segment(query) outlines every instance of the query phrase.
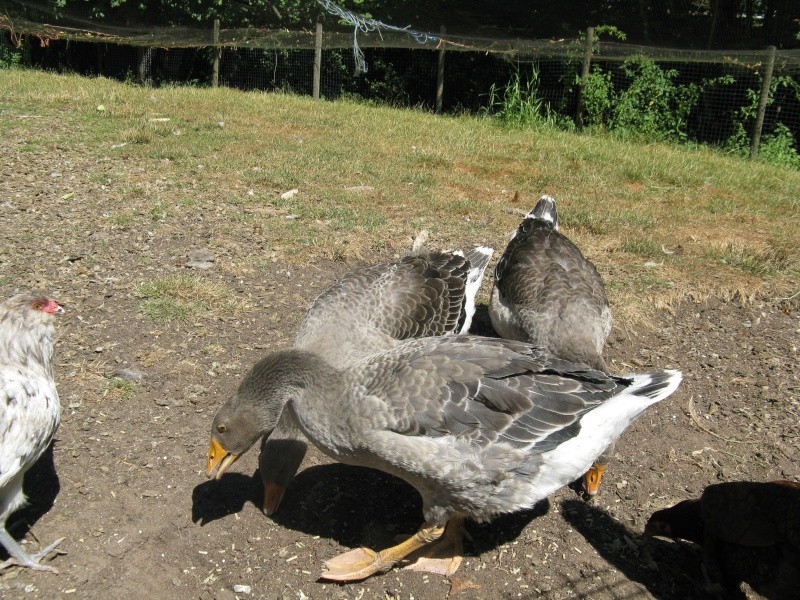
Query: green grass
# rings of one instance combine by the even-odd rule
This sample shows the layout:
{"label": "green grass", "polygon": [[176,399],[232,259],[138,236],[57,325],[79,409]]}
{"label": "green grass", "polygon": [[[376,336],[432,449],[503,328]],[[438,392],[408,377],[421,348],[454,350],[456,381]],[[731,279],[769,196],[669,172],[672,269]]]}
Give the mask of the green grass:
{"label": "green grass", "polygon": [[625,252],[645,257],[652,257],[661,256],[662,252],[659,246],[651,240],[637,237],[626,240],[622,243],[621,249]]}
{"label": "green grass", "polygon": [[133,397],[139,390],[139,386],[135,382],[117,377],[113,377],[106,386],[103,396],[109,396],[114,399],[127,399]]}
{"label": "green grass", "polygon": [[[557,199],[563,230],[597,266],[607,282],[618,321],[647,314],[653,307],[691,297],[792,297],[797,291],[800,238],[800,172],[724,155],[708,149],[687,149],[668,145],[627,143],[611,137],[572,134],[543,125],[535,131],[499,126],[495,118],[454,117],[347,102],[321,102],[286,94],[246,93],[228,89],[173,88],[145,89],[112,81],[18,70],[0,70],[0,130],[26,160],[43,160],[54,148],[92,158],[89,180],[112,189],[112,205],[97,207],[97,228],[128,228],[133,236],[146,230],[161,238],[214,231],[216,245],[233,253],[226,265],[234,276],[266,262],[265,253],[277,251],[282,262],[308,264],[319,258],[370,258],[407,252],[412,237],[422,226],[431,230],[430,247],[450,248],[489,244],[501,251],[521,217],[544,192]],[[197,310],[208,311],[218,295],[193,300],[142,285],[142,310],[156,320],[187,319]],[[250,252],[239,252],[240,240],[251,239],[255,227],[260,233]],[[297,196],[282,201],[279,194],[297,187]],[[650,269],[640,267],[647,259],[663,265]],[[191,229],[202,214],[205,230]],[[74,201],[92,202],[84,193]]]}
{"label": "green grass", "polygon": [[746,273],[761,277],[775,276],[782,273],[796,276],[800,276],[800,269],[795,256],[793,261],[787,249],[771,246],[764,248],[753,248],[732,242],[728,242],[724,248],[710,255],[722,264],[731,266],[740,269]]}
{"label": "green grass", "polygon": [[234,294],[225,286],[197,276],[176,275],[164,278],[140,282],[136,287],[136,293],[140,299],[140,311],[155,322],[164,323],[175,321],[186,321],[193,317],[207,317],[213,314],[232,313],[244,308]]}

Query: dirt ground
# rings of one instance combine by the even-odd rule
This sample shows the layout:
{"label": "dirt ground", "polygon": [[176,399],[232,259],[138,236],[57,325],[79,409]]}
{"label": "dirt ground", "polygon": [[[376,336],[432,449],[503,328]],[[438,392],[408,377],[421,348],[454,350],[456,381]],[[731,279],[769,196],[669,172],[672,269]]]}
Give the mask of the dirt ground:
{"label": "dirt ground", "polygon": [[[268,599],[621,598],[700,599],[698,551],[693,545],[643,538],[640,533],[650,512],[699,493],[709,483],[734,480],[799,479],[800,395],[797,370],[800,315],[777,302],[683,303],[673,313],[654,314],[651,327],[613,330],[607,353],[617,373],[667,367],[682,369],[686,379],[677,393],[648,411],[621,439],[599,496],[590,504],[568,487],[528,512],[503,517],[488,525],[471,525],[465,565],[450,579],[398,570],[346,586],[316,581],[322,561],[359,544],[383,548],[398,534],[415,531],[421,521],[420,501],[412,488],[381,473],[334,464],[313,448],[273,520],[261,514],[255,450],[247,454],[219,481],[206,481],[203,471],[211,418],[249,366],[266,352],[288,346],[309,300],[356,263],[317,261],[300,269],[278,259],[243,274],[225,268],[235,245],[214,245],[214,214],[186,214],[184,229],[98,226],[98,214],[119,200],[90,176],[97,166],[82,163],[79,155],[56,148],[36,161],[17,152],[18,141],[8,140],[0,151],[0,217],[5,247],[0,254],[0,290],[5,298],[18,287],[46,291],[65,301],[67,310],[58,326],[55,368],[64,414],[52,451],[29,473],[26,485],[32,505],[9,520],[9,529],[32,550],[63,536],[62,553],[51,560],[59,575],[12,568],[0,574],[2,598],[83,598]],[[225,285],[250,308],[234,314],[199,313],[182,322],[158,324],[141,313],[134,281],[187,272],[186,253],[198,244],[219,248],[214,266],[199,275]],[[92,206],[64,200],[64,189],[81,189],[96,202]],[[269,253],[254,238],[236,240],[244,251]],[[490,333],[484,306],[477,323],[478,331]],[[375,255],[362,263],[392,258]]]}

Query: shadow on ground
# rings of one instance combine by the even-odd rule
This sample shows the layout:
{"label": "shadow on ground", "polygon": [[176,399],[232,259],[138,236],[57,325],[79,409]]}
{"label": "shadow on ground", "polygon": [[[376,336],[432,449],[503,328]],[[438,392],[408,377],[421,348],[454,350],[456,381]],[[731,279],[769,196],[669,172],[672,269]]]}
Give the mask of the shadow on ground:
{"label": "shadow on ground", "polygon": [[[52,508],[60,490],[60,482],[54,465],[53,443],[27,472],[24,477],[23,490],[28,500],[28,505],[12,515],[7,524],[7,530],[15,539],[19,540],[25,537],[37,521]],[[0,560],[4,560],[9,557],[4,548],[0,545]],[[46,537],[40,541],[43,546],[49,544],[53,541]]]}
{"label": "shadow on ground", "polygon": [[[414,533],[423,522],[421,498],[415,489],[400,479],[373,469],[345,465],[337,463],[310,467],[298,474],[288,488],[278,511],[272,518],[277,525],[309,535],[332,539],[347,547],[365,546],[380,549],[396,543],[395,536]],[[226,473],[221,479],[203,482],[193,489],[192,520],[203,525],[240,511],[248,501],[260,509],[263,495],[259,474],[255,472],[252,476],[236,473]],[[546,500],[539,503],[531,510],[500,517],[487,524],[467,523],[467,529],[474,540],[465,547],[472,554],[480,554],[517,538],[531,520],[547,513],[550,503]]]}
{"label": "shadow on ground", "polygon": [[701,591],[694,582],[699,580],[701,556],[699,549],[690,544],[671,542],[644,536],[617,521],[603,510],[591,504],[577,500],[567,500],[562,503],[563,518],[582,535],[606,561],[622,572],[627,579],[644,585],[655,598],[680,598],[704,600],[710,597]]}
{"label": "shadow on ground", "polygon": [[193,489],[192,498],[192,521],[204,525],[216,520],[241,511],[248,501],[260,508],[262,494],[260,482],[256,477],[234,472],[224,473],[220,480],[210,480],[200,483]]}

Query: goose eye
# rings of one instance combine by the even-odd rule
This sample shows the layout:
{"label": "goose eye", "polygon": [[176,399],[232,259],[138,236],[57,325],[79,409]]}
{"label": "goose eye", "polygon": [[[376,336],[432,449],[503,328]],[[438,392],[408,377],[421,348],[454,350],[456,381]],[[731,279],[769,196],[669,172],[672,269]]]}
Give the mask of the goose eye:
{"label": "goose eye", "polygon": [[218,433],[224,433],[226,430],[227,429],[225,425],[218,425],[217,428]]}

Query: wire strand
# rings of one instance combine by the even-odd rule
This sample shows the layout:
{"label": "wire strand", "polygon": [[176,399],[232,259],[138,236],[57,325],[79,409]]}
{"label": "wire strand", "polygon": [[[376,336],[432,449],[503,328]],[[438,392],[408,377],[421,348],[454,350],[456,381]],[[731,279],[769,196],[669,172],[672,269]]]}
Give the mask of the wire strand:
{"label": "wire strand", "polygon": [[412,30],[410,26],[402,27],[386,24],[379,20],[364,17],[351,11],[347,10],[330,0],[316,0],[328,13],[338,17],[347,23],[354,27],[353,48],[355,63],[355,74],[357,75],[368,72],[365,57],[358,43],[358,32],[367,33],[376,32],[380,35],[382,30],[404,33],[412,37],[420,44],[440,41],[439,37],[426,32]]}

